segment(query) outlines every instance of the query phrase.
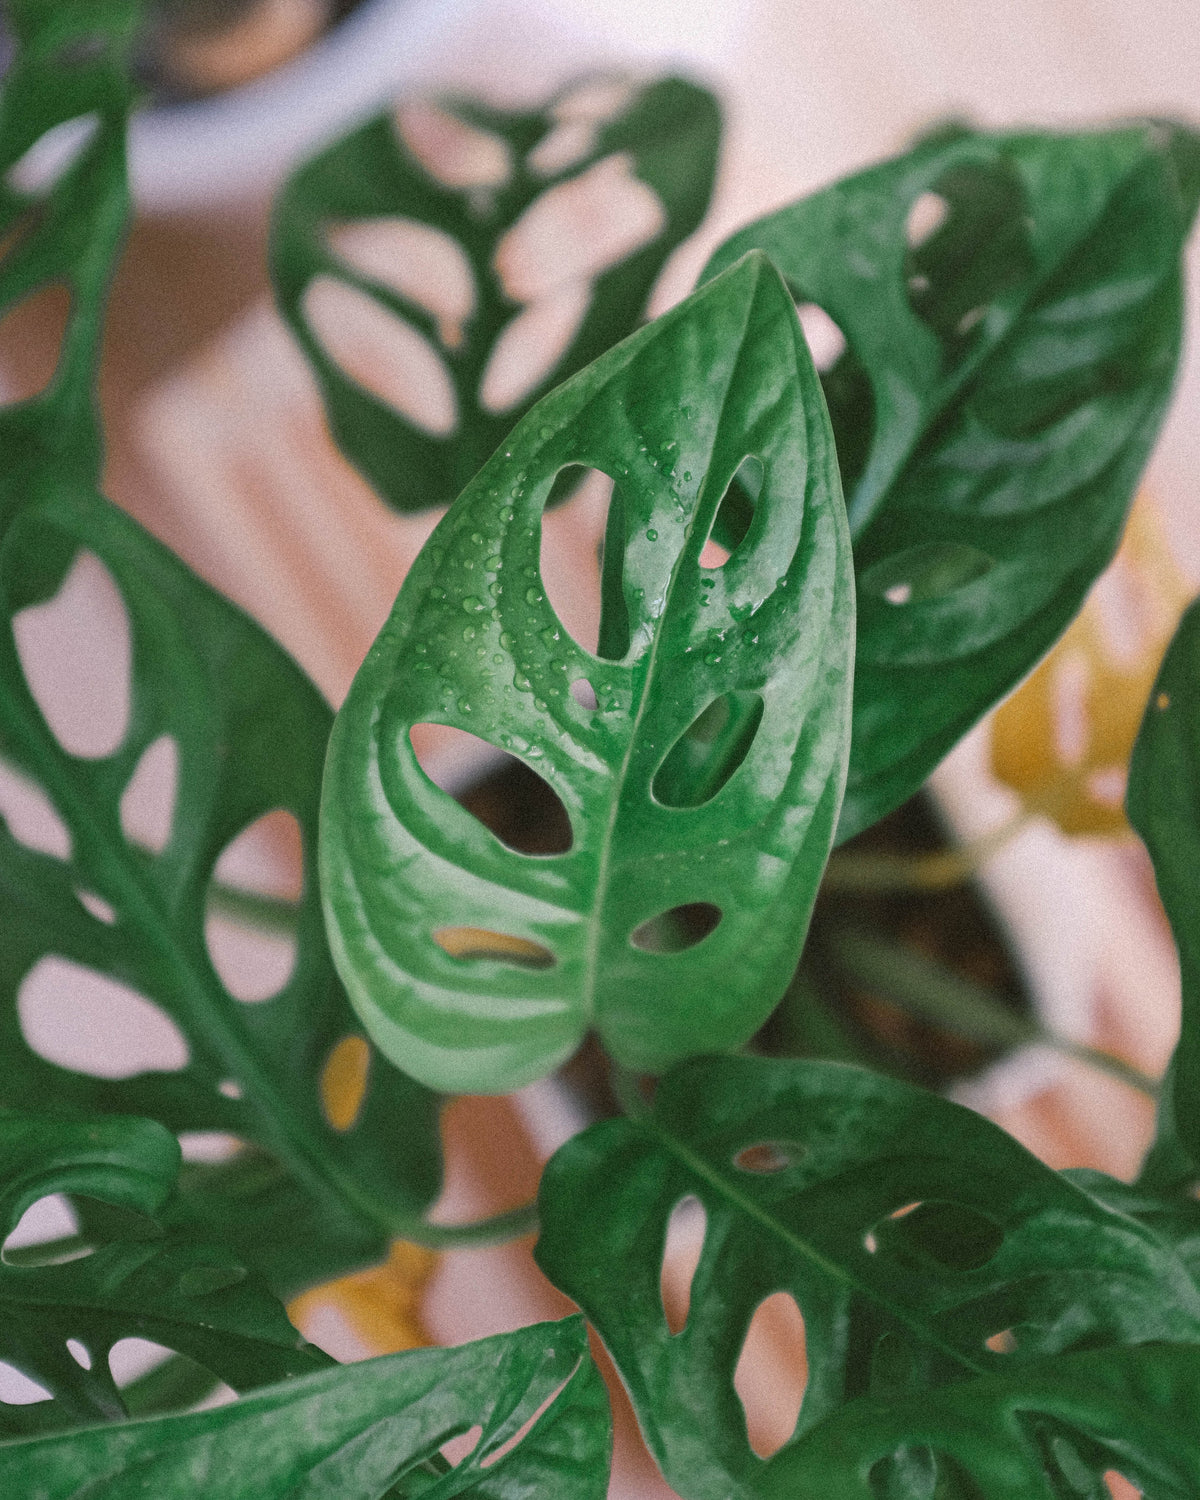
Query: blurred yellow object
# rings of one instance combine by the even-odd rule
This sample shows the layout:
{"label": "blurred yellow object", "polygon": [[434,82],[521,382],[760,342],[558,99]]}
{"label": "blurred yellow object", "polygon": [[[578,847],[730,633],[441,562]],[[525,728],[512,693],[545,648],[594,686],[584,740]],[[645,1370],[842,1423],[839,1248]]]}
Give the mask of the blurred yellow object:
{"label": "blurred yellow object", "polygon": [[375,1355],[430,1345],[431,1341],[421,1318],[421,1302],[428,1283],[438,1263],[437,1253],[405,1241],[396,1241],[383,1264],[313,1288],[291,1301],[287,1310],[292,1323],[301,1328],[313,1321],[322,1310],[329,1307],[341,1315],[356,1337]]}
{"label": "blurred yellow object", "polygon": [[1048,816],[1067,834],[1112,835],[1128,830],[1123,807],[1128,761],[1157,669],[1191,592],[1168,550],[1158,511],[1145,495],[1137,498],[1118,554],[1090,593],[1083,610],[1045,660],[992,717],[991,762],[994,776],[1018,793],[1028,811]]}
{"label": "blurred yellow object", "polygon": [[357,1119],[365,1095],[370,1061],[370,1047],[363,1037],[351,1035],[344,1038],[335,1046],[324,1067],[320,1081],[320,1091],[323,1110],[332,1128],[343,1132],[349,1130]]}

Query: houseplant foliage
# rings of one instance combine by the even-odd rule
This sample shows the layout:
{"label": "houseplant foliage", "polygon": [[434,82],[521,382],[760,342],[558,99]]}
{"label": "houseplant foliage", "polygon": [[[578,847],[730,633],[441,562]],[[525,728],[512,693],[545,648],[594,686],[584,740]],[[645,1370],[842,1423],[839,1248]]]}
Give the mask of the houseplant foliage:
{"label": "houseplant foliage", "polygon": [[[63,832],[54,853],[1,829],[0,1193],[5,1235],[47,1193],[69,1195],[79,1232],[3,1256],[1,1356],[49,1398],[3,1409],[0,1480],[17,1495],[512,1495],[601,1495],[611,1430],[581,1318],[466,1345],[337,1367],[291,1332],[278,1297],[381,1255],[390,1236],[455,1242],[529,1224],[433,1227],[423,1217],[440,1183],[436,1089],[504,1089],[548,1071],[593,1027],[611,1056],[624,1116],[596,1123],[558,1151],[542,1181],[538,1259],[605,1338],[664,1473],[683,1496],[1103,1497],[1115,1472],[1152,1497],[1194,1496],[1200,1483],[1200,1237],[1193,891],[1200,677],[1193,612],[1163,665],[1131,769],[1130,812],[1150,849],[1184,961],[1185,1016],[1155,1145],[1138,1184],[1048,1169],[984,1119],[905,1083],[831,1061],[737,1055],[786,985],[831,842],[905,796],[958,733],[1035,661],[1109,555],[1164,402],[1178,348],[1180,247],[1196,200],[1196,138],[1178,126],[1142,126],[1070,138],[948,133],[747,230],[718,253],[698,292],[623,343],[665,252],[701,214],[711,175],[711,105],[685,85],[650,90],[587,149],[628,152],[668,202],[661,239],[595,293],[607,310],[556,372],[567,381],[504,418],[461,404],[462,446],[422,446],[314,352],[346,451],[402,509],[414,505],[389,446],[436,485],[467,485],[420,557],[337,722],[275,643],[103,499],[92,389],[105,290],[127,216],[123,155],[133,3],[12,5],[17,54],[0,95],[0,309],[58,281],[73,299],[55,378],[38,397],[0,410],[0,757],[51,804]],[[111,754],[75,754],[58,739],[25,673],[15,620],[56,593],[81,551],[104,566],[124,600],[132,638],[132,699],[125,737]],[[248,1007],[222,984],[203,935],[217,858],[247,826],[281,808],[296,820],[306,852],[293,972],[273,998]],[[22,1027],[22,986],[49,956],[130,987],[172,1020],[187,1056],[174,1069],[101,1079],[42,1058]],[[546,857],[509,850],[422,777],[407,733],[430,720],[476,731],[541,771],[568,811],[572,848]],[[285,305],[321,258],[322,215],[403,215],[467,233],[468,219],[406,167],[379,122],[350,139],[346,201],[329,156],[301,173],[282,201],[275,262]],[[611,478],[597,650],[571,640],[548,605],[539,568],[540,516],[584,466]],[[809,1381],[796,1432],[769,1460],[752,1453],[732,1377],[753,1311],[782,1290],[804,1315]],[[148,749],[174,743],[178,783],[170,835],[154,850],[126,835],[121,800]],[[704,1209],[704,1244],[683,1329],[670,1332],[658,1281],[672,1210],[691,1197]],[[379,1045],[349,1119],[321,1105],[328,1059],[364,1024]],[[139,1333],[178,1351],[163,1373],[119,1390],[106,1362],[115,1341]],[[831,311],[848,349],[817,379],[791,298]],[[520,204],[495,196],[472,219],[479,282]],[[226,1163],[179,1167],[179,1133],[223,1129],[245,1143]],[[72,157],[46,178],[27,155],[49,131],[85,116]],[[547,119],[466,113],[527,157]],[[495,342],[504,308],[482,296],[463,338]],[[212,1376],[240,1399],[190,1412]],[[478,1426],[475,1448],[453,1468],[441,1446]],[[911,216],[926,193],[943,219],[922,238]],[[329,748],[318,888],[315,853],[321,763]],[[673,169],[663,130],[691,143]]]}

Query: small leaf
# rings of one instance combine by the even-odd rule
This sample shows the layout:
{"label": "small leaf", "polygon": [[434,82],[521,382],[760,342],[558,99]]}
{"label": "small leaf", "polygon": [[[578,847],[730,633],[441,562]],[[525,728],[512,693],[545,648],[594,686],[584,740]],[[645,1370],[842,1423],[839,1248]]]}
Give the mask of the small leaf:
{"label": "small leaf", "polygon": [[[839,1409],[914,1413],[911,1432],[893,1426],[890,1453],[905,1441],[928,1443],[922,1402],[955,1401],[948,1391],[1085,1347],[1102,1347],[1104,1360],[1125,1344],[1172,1340],[1200,1343],[1200,1289],[1172,1241],[1048,1168],[981,1116],[910,1086],[841,1064],[724,1057],[682,1064],[659,1083],[652,1114],[595,1125],[560,1149],[544,1171],[537,1262],[597,1326],[629,1389],[644,1433],[669,1482],[691,1500],[776,1493],[750,1445],[733,1382],[738,1355],[756,1307],[773,1292],[791,1293],[803,1315],[808,1376],[797,1434],[779,1453],[802,1453]],[[684,1329],[672,1334],[662,1308],[659,1268],[672,1210],[689,1195],[699,1200],[708,1223]],[[1016,1330],[1014,1349],[994,1336]]]}
{"label": "small leaf", "polygon": [[[0,1406],[0,1433],[17,1434],[123,1417],[125,1409],[109,1368],[109,1351],[124,1337],[150,1339],[191,1358],[237,1389],[248,1389],[323,1367],[327,1358],[304,1343],[263,1284],[225,1250],[178,1234],[165,1236],[145,1216],[161,1216],[179,1168],[179,1147],[172,1135],[154,1122],[113,1116],[88,1122],[0,1112],[0,1233],[7,1235],[30,1204],[54,1192],[85,1196],[138,1216],[138,1235],[87,1235],[63,1263],[0,1265],[0,1358],[43,1386],[55,1399],[30,1406]],[[109,1216],[110,1226],[126,1221]]]}
{"label": "small leaf", "polygon": [[[634,1068],[659,1069],[685,1054],[744,1042],[778,1000],[797,957],[836,816],[846,746],[852,606],[844,515],[823,406],[789,298],[765,260],[753,256],[542,400],[455,504],[418,559],[338,718],[329,750],[322,821],[322,883],[338,966],[369,1032],[392,1059],[434,1088],[499,1092],[536,1078],[571,1053],[593,1025],[614,1055]],[[557,475],[571,464],[597,468],[615,478],[620,526],[610,519],[605,565],[628,608],[629,645],[622,658],[593,656],[569,637],[546,599],[537,566],[542,511]],[[409,736],[422,721],[468,730],[534,764],[563,802],[574,831],[567,853],[533,857],[508,849],[422,775]],[[718,503],[749,450],[765,474],[750,533],[723,568],[705,569],[698,560]],[[594,711],[568,691],[581,678],[596,692]],[[482,932],[473,952],[449,943]]]}
{"label": "small leaf", "polygon": [[[275,203],[271,268],[280,308],[318,377],[336,441],[387,502],[402,512],[446,504],[457,494],[537,398],[632,331],[644,315],[651,289],[671,253],[700,224],[711,194],[720,127],[716,103],[708,92],[677,78],[636,90],[611,118],[592,112],[604,102],[575,87],[540,110],[508,113],[452,100],[441,108],[373,119],[297,170]],[[382,342],[390,334],[423,342],[421,358],[452,386],[433,429],[413,400],[426,400],[431,379],[397,386],[398,403],[381,400],[379,382],[404,382],[403,359],[390,358]],[[310,323],[310,292],[321,285],[374,304],[375,318],[357,334],[341,317],[333,323],[339,349],[322,340],[323,322]],[[515,347],[527,334],[542,353],[542,368],[508,391]],[[639,192],[662,216],[631,241],[629,232]],[[572,129],[580,151],[545,150]]]}
{"label": "small leaf", "polygon": [[[129,1500],[152,1494],[156,1500],[191,1500],[198,1494],[230,1500],[286,1500],[301,1493],[336,1495],[339,1500],[378,1500],[399,1479],[404,1493],[486,1496],[496,1500],[542,1495],[572,1500],[602,1500],[607,1488],[611,1427],[603,1383],[590,1359],[582,1318],[538,1325],[459,1347],[392,1355],[291,1380],[218,1409],[0,1445],[0,1486],[6,1494],[68,1500],[101,1483],[106,1500]],[[438,1453],[443,1443],[475,1426],[482,1432],[472,1451],[449,1473]]]}
{"label": "small leaf", "polygon": [[837,322],[848,347],[822,378],[845,478],[860,601],[853,745],[839,840],[870,824],[912,793],[960,735],[1031,668],[1069,621],[1117,545],[1130,499],[1169,397],[1180,345],[1180,254],[1200,189],[1199,138],[1180,125],[1150,124],[1088,135],[991,135],[952,129],[738,232],[714,257],[706,274],[715,274],[754,246],[771,254],[799,302],[818,305]]}
{"label": "small leaf", "polygon": [[1188,1154],[1194,1167],[1200,1172],[1200,898],[1195,875],[1200,864],[1200,605],[1193,604],[1182,620],[1155,681],[1131,760],[1127,806],[1129,819],[1149,850],[1159,891],[1178,947],[1182,974],[1183,1015],[1180,1038],[1164,1088],[1163,1120]]}

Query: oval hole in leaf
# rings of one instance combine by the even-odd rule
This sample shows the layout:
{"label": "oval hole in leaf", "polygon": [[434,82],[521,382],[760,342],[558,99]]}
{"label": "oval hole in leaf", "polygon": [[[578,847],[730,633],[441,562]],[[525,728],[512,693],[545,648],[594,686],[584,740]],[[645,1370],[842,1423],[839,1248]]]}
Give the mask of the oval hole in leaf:
{"label": "oval hole in leaf", "polygon": [[439,322],[439,335],[446,346],[455,348],[462,342],[463,326],[473,311],[476,295],[474,276],[462,246],[444,230],[404,218],[387,217],[328,225],[324,236],[333,252],[356,271],[428,310]]}
{"label": "oval hole in leaf", "polygon": [[599,707],[595,689],[587,679],[577,679],[569,685],[570,695],[579,706],[590,711],[594,711]]}
{"label": "oval hole in leaf", "polygon": [[700,556],[701,566],[711,568],[721,566],[742,541],[749,529],[764,481],[764,469],[760,459],[751,455],[743,459],[730,482],[716,510],[710,535]]}
{"label": "oval hole in leaf", "polygon": [[508,411],[528,396],[550,376],[572,343],[586,315],[591,299],[591,288],[585,283],[563,285],[512,316],[495,341],[480,383],[479,400],[484,409],[495,415]]}
{"label": "oval hole in leaf", "polygon": [[1116,1470],[1107,1470],[1102,1477],[1112,1500],[1139,1500],[1143,1493],[1137,1486]]}
{"label": "oval hole in leaf", "polygon": [[1025,193],[1015,168],[1007,162],[958,163],[915,200],[908,216],[912,231],[904,267],[910,307],[942,342],[946,359],[952,363],[964,355],[972,332],[994,301],[1032,275],[1036,264],[1030,247]]}
{"label": "oval hole in leaf", "polygon": [[402,105],[396,115],[397,130],[402,143],[429,175],[448,186],[459,189],[496,188],[508,181],[512,171],[511,149],[503,138],[470,123],[447,109],[426,101],[416,101]]}
{"label": "oval hole in leaf", "polygon": [[445,766],[429,768],[428,753],[421,750],[417,731],[425,727],[437,727],[439,758],[444,754],[447,762],[455,759],[493,768],[483,780],[477,777],[456,800],[509,849],[531,855],[555,855],[568,852],[574,842],[570,818],[559,796],[546,780],[521,759],[497,748],[479,737],[450,726],[417,726],[409,733],[419,765],[436,785],[440,781],[437,772]]}
{"label": "oval hole in leaf", "polygon": [[947,1269],[964,1271],[980,1269],[993,1258],[1004,1241],[1005,1233],[1002,1224],[971,1206],[928,1199],[894,1222],[888,1236],[892,1243],[902,1243],[918,1251]]}
{"label": "oval hole in leaf", "polygon": [[0,817],[4,820],[12,837],[29,848],[65,861],[71,858],[73,844],[69,830],[42,788],[0,760]]}
{"label": "oval hole in leaf", "polygon": [[774,1175],[786,1170],[801,1160],[808,1150],[802,1143],[776,1140],[764,1140],[747,1146],[738,1151],[733,1158],[733,1165],[741,1171],[757,1175]]}
{"label": "oval hole in leaf", "polygon": [[109,1370],[119,1389],[156,1367],[172,1356],[174,1351],[156,1342],[134,1336],[119,1339],[111,1348],[108,1357]]}
{"label": "oval hole in leaf", "polygon": [[797,303],[797,313],[814,366],[819,373],[823,374],[831,370],[847,349],[847,340],[841,328],[824,308],[814,302]]}
{"label": "oval hole in leaf", "polygon": [[993,1353],[1006,1354],[1013,1352],[1017,1347],[1017,1341],[1012,1328],[1006,1328],[987,1337],[984,1341],[985,1347]]}
{"label": "oval hole in leaf", "polygon": [[4,358],[4,375],[0,406],[14,405],[39,395],[50,385],[57,370],[62,343],[68,324],[72,303],[70,291],[63,283],[53,282],[36,289],[0,316],[0,352]]}
{"label": "oval hole in leaf", "polygon": [[49,1062],[91,1076],[115,1080],[126,1079],[147,1071],[180,1071],[188,1065],[189,1051],[186,1039],[174,1021],[155,1004],[127,986],[103,974],[54,954],[41,959],[20,982],[16,1006],[21,1029],[29,1048]]}
{"label": "oval hole in leaf", "polygon": [[526,162],[529,169],[538,175],[546,177],[556,176],[580,162],[592,152],[597,139],[600,124],[599,120],[584,118],[559,120],[527,155]]}
{"label": "oval hole in leaf", "polygon": [[178,782],[178,744],[171,735],[162,735],[153,741],[142,754],[122,795],[119,808],[121,828],[128,842],[161,854],[169,842],[174,822]]}
{"label": "oval hole in leaf", "polygon": [[675,1203],[667,1222],[660,1272],[660,1299],[669,1333],[676,1335],[686,1326],[690,1310],[692,1282],[701,1257],[707,1231],[707,1213],[697,1195],[689,1194]]}
{"label": "oval hole in leaf", "polygon": [[79,551],[56,594],[47,601],[25,607],[14,616],[12,626],[23,673],[37,704],[58,741],[70,755],[95,759],[113,754],[124,741],[130,720],[132,651],[129,621],[124,601],[110,572],[94,553]]}
{"label": "oval hole in leaf", "polygon": [[483,1430],[481,1424],[477,1423],[465,1431],[458,1434],[441,1445],[439,1451],[441,1455],[452,1467],[456,1467],[473,1453],[481,1438]]}
{"label": "oval hole in leaf", "polygon": [[[548,504],[561,497],[565,503],[542,516],[539,561],[541,581],[549,603],[563,628],[583,651],[618,660],[600,648],[601,641],[622,657],[628,648],[628,618],[622,587],[625,541],[622,497],[608,473],[586,466],[568,465],[556,477]],[[598,553],[608,556],[608,534],[615,536],[614,577],[602,579]]]}
{"label": "oval hole in leaf", "polygon": [[178,1135],[182,1159],[186,1162],[217,1162],[227,1160],[243,1147],[244,1143],[236,1136],[222,1131],[182,1131]]}
{"label": "oval hole in leaf", "polygon": [[28,1252],[36,1247],[78,1235],[80,1230],[79,1218],[66,1195],[55,1193],[38,1199],[25,1210],[0,1249],[0,1260],[6,1259],[10,1251],[20,1250]]}
{"label": "oval hole in leaf", "polygon": [[353,381],[402,414],[409,422],[434,436],[449,436],[457,426],[457,401],[450,374],[440,354],[419,331],[366,292],[328,275],[319,275],[307,286],[302,299],[304,315],[313,333],[331,357]]}
{"label": "oval hole in leaf", "polygon": [[505,293],[513,301],[531,303],[570,283],[586,283],[646,245],[660,233],[667,219],[658,195],[634,174],[632,158],[619,152],[585,169],[570,180],[554,185],[536,199],[498,243],[492,263]]}
{"label": "oval hole in leaf", "polygon": [[58,123],[40,136],[8,170],[5,177],[6,184],[19,194],[40,197],[48,194],[88,147],[99,126],[99,114],[92,112]]}
{"label": "oval hole in leaf", "polygon": [[362,1036],[348,1035],[340,1040],[332,1050],[321,1073],[319,1089],[323,1112],[327,1121],[335,1131],[344,1132],[352,1128],[359,1116],[366,1094],[371,1057],[369,1045]]}
{"label": "oval hole in leaf", "polygon": [[39,1402],[52,1399],[51,1392],[30,1377],[5,1361],[0,1360],[0,1403],[10,1405],[29,1405]]}
{"label": "oval hole in leaf", "polygon": [[225,988],[235,999],[247,1003],[259,1003],[272,999],[284,989],[293,974],[298,956],[298,944],[295,934],[264,930],[229,917],[221,907],[215,905],[210,891],[204,926],[205,941],[213,967]]}
{"label": "oval hole in leaf", "polygon": [[116,911],[108,902],[94,893],[86,890],[76,890],[75,894],[80,903],[89,914],[97,920],[107,925],[114,925],[116,921]]}
{"label": "oval hole in leaf", "polygon": [[653,778],[652,794],[661,805],[676,808],[696,808],[708,803],[720,792],[744,761],[752,745],[762,719],[764,704],[760,694],[745,690],[732,690],[709,703],[670,750]]}
{"label": "oval hole in leaf", "polygon": [[752,1316],[735,1369],[733,1382],[745,1414],[750,1447],[761,1458],[768,1458],[786,1443],[796,1428],[807,1380],[804,1320],[792,1295],[780,1290],[761,1301]]}
{"label": "oval hole in leaf", "polygon": [[66,1346],[68,1351],[77,1364],[84,1370],[90,1370],[92,1366],[92,1357],[90,1352],[82,1342],[74,1338],[66,1339]]}
{"label": "oval hole in leaf", "polygon": [[874,595],[895,606],[920,603],[948,595],[987,574],[994,566],[993,559],[978,549],[964,543],[922,543],[903,550],[868,566],[860,576],[859,587],[865,593]]}
{"label": "oval hole in leaf", "polygon": [[293,903],[300,902],[304,889],[303,834],[296,816],[284,808],[276,808],[254,820],[226,845],[215,863],[213,874],[215,880],[225,887]]}
{"label": "oval hole in leaf", "polygon": [[522,968],[543,969],[553,967],[556,961],[552,952],[542,945],[525,938],[481,928],[480,927],[441,927],[432,933],[433,940],[451,957],[464,960],[494,960],[510,963]]}
{"label": "oval hole in leaf", "polygon": [[675,953],[694,947],[711,934],[719,924],[722,914],[720,908],[707,901],[677,905],[640,924],[630,935],[630,943],[639,950],[655,953]]}

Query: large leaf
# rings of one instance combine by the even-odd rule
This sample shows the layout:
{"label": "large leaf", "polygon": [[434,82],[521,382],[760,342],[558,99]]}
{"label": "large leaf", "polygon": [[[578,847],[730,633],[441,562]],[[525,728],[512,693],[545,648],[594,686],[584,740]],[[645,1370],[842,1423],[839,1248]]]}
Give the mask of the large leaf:
{"label": "large leaf", "polygon": [[[1067,1495],[1107,1500],[1112,1493],[1103,1476],[1118,1473],[1154,1500],[1189,1500],[1200,1491],[1200,1445],[1196,1438],[1196,1414],[1200,1407],[1200,1348],[1160,1346],[1073,1354],[1035,1364],[1012,1375],[995,1375],[902,1401],[859,1400],[825,1422],[767,1467],[760,1492],[773,1500],[812,1495],[831,1500],[925,1500],[932,1495],[969,1496],[974,1500],[1058,1500]],[[944,1488],[932,1489],[934,1472],[943,1477]]]}
{"label": "large leaf", "polygon": [[[75,1257],[61,1264],[0,1264],[0,1356],[48,1389],[54,1400],[0,1407],[0,1432],[11,1434],[122,1417],[126,1411],[108,1366],[109,1351],[120,1339],[133,1336],[149,1339],[191,1357],[237,1389],[248,1389],[322,1368],[329,1361],[296,1333],[277,1300],[225,1250],[180,1236],[166,1237],[142,1219],[135,1236],[96,1245],[73,1247]],[[159,1216],[173,1188],[179,1164],[179,1147],[168,1131],[153,1122],[115,1116],[85,1123],[0,1113],[0,1234],[7,1237],[27,1208],[50,1193],[83,1194],[142,1216]]]}
{"label": "large leaf", "polygon": [[[848,728],[853,609],[848,540],[826,415],[788,295],[763,257],[753,255],[541,401],[455,504],[423,550],[344,704],[331,739],[322,818],[322,876],[333,949],[357,1009],[385,1052],[434,1087],[497,1092],[529,1081],[569,1055],[592,1025],[615,1056],[635,1067],[658,1069],[684,1054],[742,1043],[777,1001],[794,966],[838,811]],[[408,734],[425,720],[467,730],[528,761],[563,800],[574,837],[569,852],[539,857],[510,850],[423,776]],[[556,476],[568,465],[592,466],[616,480],[609,517],[599,655],[581,649],[554,614],[538,574],[540,516]],[[751,530],[723,567],[700,566],[700,556],[726,488],[748,455],[761,465],[762,484]],[[589,683],[599,707],[584,707],[568,688]],[[468,957],[445,934],[476,934]],[[700,915],[700,930],[672,927]]]}
{"label": "large leaf", "polygon": [[[386,501],[405,512],[451,501],[537,398],[632,331],[644,315],[648,296],[667,258],[701,221],[711,195],[720,131],[718,108],[708,92],[680,79],[667,79],[637,90],[614,118],[592,121],[572,107],[578,87],[541,110],[509,113],[458,100],[444,106],[458,126],[482,133],[482,179],[451,186],[408,149],[391,115],[373,119],[299,169],[277,199],[272,234],[272,269],[279,305],[318,377],[335,439]],[[507,331],[573,286],[575,261],[586,270],[590,247],[550,241],[551,222],[531,237],[527,259],[541,249],[546,293],[527,307],[520,294],[529,272],[505,279],[505,252],[519,223],[533,227],[543,204],[587,196],[587,182],[627,163],[632,178],[661,205],[661,225],[648,241],[601,268],[584,299],[587,312],[527,391],[500,409],[482,398],[487,369]],[[349,376],[321,341],[306,310],[306,295],[323,280],[372,298],[378,319],[426,340],[426,359],[441,365],[458,414],[451,432],[432,432]],[[421,269],[429,254],[429,235],[391,250],[385,233],[391,220],[448,235],[465,258],[466,276],[453,262],[443,268],[442,298],[449,282],[468,281],[466,305],[450,318],[420,300]],[[622,226],[585,217],[575,233],[601,242],[623,233]],[[573,135],[578,148],[562,166],[543,154],[556,138],[568,145]],[[344,252],[366,230],[369,252],[357,268]],[[382,227],[383,260],[368,244]]]}
{"label": "large leaf", "polygon": [[[873,1397],[918,1412],[927,1393],[1081,1348],[1166,1340],[1200,1343],[1200,1290],[1171,1246],[1134,1218],[1109,1207],[1046,1167],[995,1126],[960,1106],[844,1064],[730,1058],[687,1063],[660,1081],[652,1114],[597,1124],[559,1150],[543,1174],[538,1262],[597,1325],[630,1390],[649,1443],[669,1481],[688,1498],[764,1494],[764,1466],[751,1450],[732,1378],[753,1312],[773,1292],[791,1293],[804,1318],[808,1378],[795,1443],[853,1397]],[[670,1334],[660,1295],[660,1265],[672,1210],[693,1195],[706,1211],[705,1238],[683,1331]]]}
{"label": "large leaf", "polygon": [[[389,1235],[413,1229],[440,1182],[435,1099],[377,1058],[362,1107],[337,1129],[323,1112],[318,1082],[335,1045],[358,1028],[333,971],[323,931],[313,860],[319,780],[331,714],[313,687],[272,640],[95,491],[101,452],[89,395],[106,283],[125,217],[124,109],[119,50],[130,8],[25,4],[12,8],[21,48],[0,98],[0,155],[10,163],[64,115],[95,109],[101,121],[81,155],[51,186],[4,198],[5,225],[26,213],[0,269],[0,309],[40,284],[66,279],[74,296],[56,378],[40,397],[0,412],[0,769],[17,772],[48,801],[59,830],[55,853],[29,846],[0,820],[0,879],[5,929],[0,951],[0,1105],[150,1115],[178,1131],[226,1131],[268,1152],[309,1207],[299,1222],[320,1225],[323,1239],[291,1243],[285,1216],[273,1219],[283,1238],[267,1237],[254,1191],[224,1198],[223,1230],[287,1292],[312,1275],[383,1256]],[[81,554],[100,560],[124,603],[131,641],[131,701],[125,733],[112,753],[70,753],[53,730],[23,671],[13,617],[53,596]],[[275,996],[253,1005],[235,999],[218,976],[206,939],[207,898],[215,864],[225,847],[261,816],[281,809],[294,816],[304,840],[305,889],[296,909],[295,965]],[[105,1078],[50,1062],[29,1044],[17,1003],[33,970],[49,958],[97,981],[121,984],[170,1015],[188,1055],[179,1069]],[[167,837],[157,853],[126,836],[121,804],[148,751],[169,753],[175,745],[176,789]]]}
{"label": "large leaf", "polygon": [[[63,1437],[0,1446],[0,1483],[5,1493],[31,1500],[75,1500],[101,1491],[106,1500],[192,1500],[197,1494],[230,1500],[290,1500],[294,1497],[338,1496],[338,1500],[377,1500],[384,1494],[421,1495],[430,1500],[459,1495],[506,1500],[542,1495],[574,1500],[601,1500],[606,1491],[611,1430],[604,1387],[589,1357],[583,1321],[577,1318],[528,1328],[453,1349],[419,1351],[382,1358],[291,1381],[217,1410],[80,1431]],[[483,1429],[473,1449],[452,1471],[438,1453],[442,1444],[477,1425]]]}
{"label": "large leaf", "polygon": [[1182,978],[1183,1012],[1180,1039],[1166,1083],[1162,1122],[1190,1157],[1193,1178],[1200,1167],[1200,892],[1197,888],[1197,871],[1200,866],[1200,605],[1192,605],[1182,620],[1155,682],[1131,761],[1127,801],[1128,817],[1150,852],[1159,891],[1179,950]]}
{"label": "large leaf", "polygon": [[848,347],[824,378],[846,487],[860,599],[853,746],[839,838],[849,837],[912,793],[957,737],[1029,670],[1069,621],[1117,545],[1130,498],[1165,408],[1180,348],[1180,253],[1200,192],[1198,137],[1181,127],[1156,124],[1088,135],[990,135],[952,130],[738,232],[712,259],[712,275],[754,246],[770,253],[800,303],[817,303],[837,322]]}

